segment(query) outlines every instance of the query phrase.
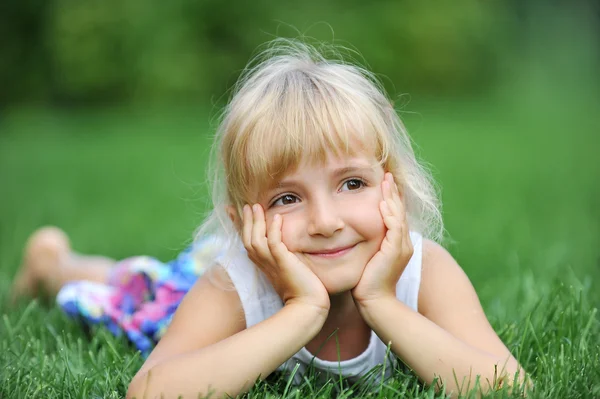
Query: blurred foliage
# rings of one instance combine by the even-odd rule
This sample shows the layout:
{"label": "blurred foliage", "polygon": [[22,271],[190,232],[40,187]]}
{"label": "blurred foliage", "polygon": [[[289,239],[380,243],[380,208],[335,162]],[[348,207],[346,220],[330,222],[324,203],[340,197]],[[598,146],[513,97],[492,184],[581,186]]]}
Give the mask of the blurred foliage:
{"label": "blurred foliage", "polygon": [[259,0],[253,2],[205,0],[174,0],[169,2],[140,0],[5,0],[4,9],[2,57],[4,61],[0,74],[4,89],[0,101],[36,100],[62,102],[115,102],[160,98],[208,98],[221,95],[232,82],[257,46],[279,34],[295,36],[302,33],[327,41],[339,38],[361,50],[374,69],[383,73],[393,82],[426,89],[469,88],[479,85],[490,76],[472,72],[494,64],[494,48],[485,48],[494,34],[492,20],[499,10],[482,2],[468,2],[459,8],[450,2],[441,2],[433,9],[424,2],[373,1],[368,3],[335,1],[323,2],[312,0],[296,3]]}
{"label": "blurred foliage", "polygon": [[525,23],[538,10],[517,1],[505,2],[465,0],[460,2],[442,1],[381,0],[366,2],[355,0],[307,0],[302,2],[257,0],[253,1],[181,0],[164,1],[154,0],[4,0],[0,6],[0,58],[0,104],[33,103],[68,105],[115,104],[144,101],[218,100],[232,84],[240,71],[259,45],[277,36],[308,36],[358,49],[371,68],[383,76],[384,83],[392,92],[461,93],[486,90],[498,78],[508,48],[519,42]]}

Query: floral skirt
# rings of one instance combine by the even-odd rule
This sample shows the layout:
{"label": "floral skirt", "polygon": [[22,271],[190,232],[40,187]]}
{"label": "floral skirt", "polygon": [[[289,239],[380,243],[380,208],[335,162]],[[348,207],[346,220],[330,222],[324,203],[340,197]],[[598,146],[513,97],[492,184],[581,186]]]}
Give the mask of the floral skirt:
{"label": "floral skirt", "polygon": [[57,303],[68,315],[80,320],[89,325],[103,325],[116,336],[125,335],[145,357],[149,354],[153,347],[164,334],[180,302],[195,282],[222,252],[222,247],[216,239],[206,238],[185,249],[174,261],[164,263],[149,256],[137,256],[120,261],[115,266],[106,284],[87,281],[72,282],[64,286],[57,295]]}

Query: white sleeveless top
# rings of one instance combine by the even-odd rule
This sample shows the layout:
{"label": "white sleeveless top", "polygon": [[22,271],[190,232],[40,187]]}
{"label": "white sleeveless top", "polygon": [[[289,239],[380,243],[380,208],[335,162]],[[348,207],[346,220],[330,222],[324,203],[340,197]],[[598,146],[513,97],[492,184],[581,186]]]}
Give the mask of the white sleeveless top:
{"label": "white sleeveless top", "polygon": [[[283,303],[266,276],[249,260],[245,250],[230,258],[226,265],[226,270],[240,298],[248,328],[270,317],[283,308]],[[278,368],[278,370],[291,372],[297,368],[294,377],[295,383],[300,383],[303,375],[310,364],[316,369],[331,375],[347,377],[352,381],[364,376],[377,365],[385,364],[385,373],[378,372],[373,374],[375,379],[389,376],[396,360],[387,347],[374,332],[371,332],[370,341],[366,350],[355,358],[341,361],[328,361],[322,360],[310,353],[307,349],[303,348]],[[419,233],[411,232],[410,237],[415,251],[396,286],[396,297],[416,312],[418,309],[418,295],[421,278],[422,258],[422,237]]]}

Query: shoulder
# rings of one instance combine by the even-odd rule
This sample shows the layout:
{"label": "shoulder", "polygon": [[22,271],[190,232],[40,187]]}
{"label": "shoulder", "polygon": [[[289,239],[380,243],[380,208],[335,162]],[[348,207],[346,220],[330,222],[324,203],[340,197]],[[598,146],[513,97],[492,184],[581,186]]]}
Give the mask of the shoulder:
{"label": "shoulder", "polygon": [[[177,310],[175,322],[182,322],[188,325],[188,319],[193,319],[184,316],[190,316],[202,310],[209,314],[206,316],[231,315],[233,320],[237,320],[239,316],[243,316],[239,295],[234,286],[226,270],[220,265],[211,266],[198,280],[185,296]],[[205,324],[202,320],[199,324]]]}
{"label": "shoulder", "polygon": [[423,256],[423,260],[428,266],[433,267],[447,265],[452,262],[456,263],[453,258],[447,250],[439,244],[429,239],[423,238],[422,240]]}
{"label": "shoulder", "polygon": [[466,276],[463,270],[449,252],[441,245],[431,240],[424,238],[422,244],[422,260],[423,274],[425,278],[434,278],[441,275],[455,277]]}
{"label": "shoulder", "polygon": [[[200,342],[199,337],[205,337],[208,344],[213,343],[229,335],[239,332],[245,328],[244,315],[239,296],[226,271],[220,265],[215,265],[207,270],[197,281],[184,297],[175,314],[167,333],[180,332],[191,332],[189,335],[194,337],[195,342]],[[213,329],[206,328],[212,324]],[[210,321],[220,322],[214,324]]]}
{"label": "shoulder", "polygon": [[419,292],[419,312],[425,315],[434,311],[433,307],[437,306],[440,300],[448,300],[447,296],[451,294],[455,294],[457,289],[461,288],[474,293],[474,289],[466,274],[449,252],[439,244],[433,241],[427,239],[423,239],[422,246],[422,265],[421,284]]}
{"label": "shoulder", "polygon": [[245,320],[239,296],[234,288],[228,275],[224,269],[218,265],[212,267],[198,279],[194,285],[187,293],[178,307],[166,332],[147,359],[139,373],[143,373],[164,360],[178,355],[202,348],[220,341],[245,329]]}

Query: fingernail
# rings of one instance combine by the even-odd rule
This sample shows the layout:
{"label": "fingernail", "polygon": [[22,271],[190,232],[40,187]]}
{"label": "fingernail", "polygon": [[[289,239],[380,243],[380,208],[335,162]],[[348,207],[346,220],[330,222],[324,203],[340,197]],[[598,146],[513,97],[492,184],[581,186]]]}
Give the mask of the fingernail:
{"label": "fingernail", "polygon": [[258,211],[258,205],[256,204],[255,203],[252,207],[252,209],[254,212]]}

